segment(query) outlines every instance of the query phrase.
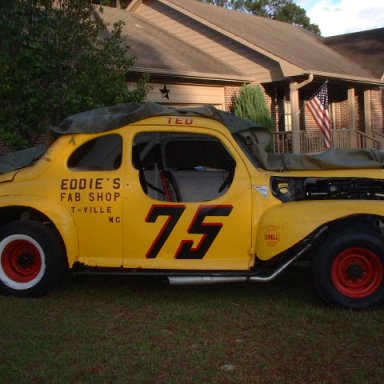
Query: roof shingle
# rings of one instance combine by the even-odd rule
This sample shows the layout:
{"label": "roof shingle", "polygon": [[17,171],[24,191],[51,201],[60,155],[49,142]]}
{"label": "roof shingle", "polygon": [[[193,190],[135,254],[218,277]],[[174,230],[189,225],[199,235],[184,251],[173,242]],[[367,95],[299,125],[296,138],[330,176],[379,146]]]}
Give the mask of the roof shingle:
{"label": "roof shingle", "polygon": [[187,44],[168,32],[161,29],[147,21],[139,15],[115,8],[107,7],[103,7],[103,11],[100,15],[104,22],[111,25],[118,20],[122,20],[125,24],[122,33],[126,41],[130,48],[129,53],[137,58],[135,67],[140,67],[157,70],[184,72],[191,72],[205,74],[226,75],[230,77],[241,77],[242,74],[235,68],[226,64],[193,46]]}
{"label": "roof shingle", "polygon": [[323,43],[323,39],[316,35],[291,24],[253,15],[246,14],[193,0],[168,0],[168,2],[210,23],[231,33],[276,56],[308,71],[318,71],[343,74],[359,77],[375,78],[370,72],[335,51]]}
{"label": "roof shingle", "polygon": [[371,30],[351,33],[347,34],[328,37],[324,39],[324,43],[330,47],[341,52],[346,56],[362,65],[369,70],[376,77],[381,79],[384,75],[384,28],[380,28]]}

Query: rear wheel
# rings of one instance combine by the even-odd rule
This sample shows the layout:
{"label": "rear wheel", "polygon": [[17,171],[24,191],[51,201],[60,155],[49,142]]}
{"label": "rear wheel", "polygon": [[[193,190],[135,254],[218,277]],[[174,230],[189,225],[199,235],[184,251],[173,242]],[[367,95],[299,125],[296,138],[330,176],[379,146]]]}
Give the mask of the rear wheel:
{"label": "rear wheel", "polygon": [[319,247],[314,257],[313,264],[314,280],[316,288],[323,299],[330,304],[351,308],[359,309],[376,307],[384,302],[384,243],[381,237],[375,233],[369,230],[367,231],[358,231],[340,232],[325,240],[322,246]]}
{"label": "rear wheel", "polygon": [[39,296],[44,294],[53,288],[64,271],[65,265],[62,246],[55,233],[49,228],[41,223],[30,221],[18,221],[6,225],[0,228],[0,288],[3,293],[19,296]]}

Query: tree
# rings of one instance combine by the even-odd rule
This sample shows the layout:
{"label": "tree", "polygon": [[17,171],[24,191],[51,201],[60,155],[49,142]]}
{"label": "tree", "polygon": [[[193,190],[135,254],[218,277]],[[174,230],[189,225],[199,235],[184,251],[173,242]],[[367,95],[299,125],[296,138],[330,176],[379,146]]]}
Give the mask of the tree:
{"label": "tree", "polygon": [[122,22],[115,23],[111,31],[107,31],[97,14],[90,0],[15,0],[11,2],[0,1],[0,33],[2,37],[0,41],[0,136],[11,146],[18,148],[32,145],[40,135],[46,132],[49,125],[54,124],[71,114],[90,109],[130,101],[140,101],[144,99],[147,91],[145,80],[142,80],[135,91],[128,91],[126,80],[127,74],[134,62],[134,58],[127,55],[127,48],[121,38]]}
{"label": "tree", "polygon": [[291,0],[229,0],[225,1],[211,0],[200,0],[205,3],[209,3],[244,12],[260,16],[267,17],[277,20],[290,23],[303,28],[317,34],[321,34],[318,25],[311,23],[307,15],[305,10],[296,4]]}
{"label": "tree", "polygon": [[120,8],[126,9],[125,8],[129,5],[130,1],[130,0],[94,0],[93,3],[102,5]]}
{"label": "tree", "polygon": [[312,24],[309,18],[306,14],[305,10],[290,0],[272,0],[271,3],[270,17],[277,20],[290,23],[320,35],[320,29],[316,24]]}
{"label": "tree", "polygon": [[[272,135],[274,124],[271,114],[266,103],[264,91],[260,85],[256,84],[252,84],[248,85],[243,85],[240,90],[239,96],[235,99],[234,110],[235,113],[238,117],[250,120],[259,124],[266,128]],[[270,145],[267,150],[272,151],[272,146]]]}

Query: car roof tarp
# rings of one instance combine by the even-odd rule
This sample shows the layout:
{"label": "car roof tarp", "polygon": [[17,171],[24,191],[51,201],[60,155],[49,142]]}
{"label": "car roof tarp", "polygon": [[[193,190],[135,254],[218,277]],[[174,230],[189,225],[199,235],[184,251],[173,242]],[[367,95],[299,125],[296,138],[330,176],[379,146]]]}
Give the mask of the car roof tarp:
{"label": "car roof tarp", "polygon": [[239,118],[233,114],[219,110],[212,106],[208,106],[185,108],[172,108],[151,102],[143,103],[133,103],[122,104],[79,113],[68,117],[57,125],[51,127],[51,130],[61,135],[79,133],[98,133],[114,129],[149,118],[159,116],[179,116],[202,117],[212,119],[222,123],[233,133],[255,127],[269,135],[268,131],[259,124]]}
{"label": "car roof tarp", "polygon": [[[276,171],[299,170],[342,169],[375,168],[384,168],[384,153],[377,150],[351,149],[333,149],[317,154],[268,154],[265,149],[271,141],[271,136],[267,129],[256,123],[238,117],[233,114],[219,110],[212,106],[207,106],[192,108],[172,108],[151,102],[143,103],[134,102],[82,112],[68,117],[58,124],[49,128],[58,135],[65,135],[83,133],[98,133],[108,131],[152,117],[161,116],[181,116],[202,117],[216,120],[223,124],[234,135],[251,129],[256,131],[258,139],[257,150],[253,154],[258,165],[265,170]],[[0,174],[28,166],[44,154],[46,148],[40,147],[14,152],[0,156]]]}

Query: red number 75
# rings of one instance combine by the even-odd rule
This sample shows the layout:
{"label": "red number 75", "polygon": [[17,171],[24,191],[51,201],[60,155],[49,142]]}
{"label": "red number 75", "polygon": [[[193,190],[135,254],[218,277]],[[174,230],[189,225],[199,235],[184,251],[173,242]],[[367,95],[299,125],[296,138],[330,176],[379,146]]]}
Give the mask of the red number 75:
{"label": "red number 75", "polygon": [[[194,242],[191,240],[182,240],[175,254],[175,258],[182,259],[202,259],[209,249],[222,228],[223,224],[219,222],[212,223],[203,222],[205,218],[211,216],[229,216],[233,208],[231,205],[201,205],[197,210],[188,229],[188,234],[201,234],[202,238],[194,248]],[[154,223],[159,216],[167,216],[168,218],[163,225],[159,233],[146,254],[146,258],[156,258],[185,210],[185,205],[152,205],[145,219],[149,223]]]}

